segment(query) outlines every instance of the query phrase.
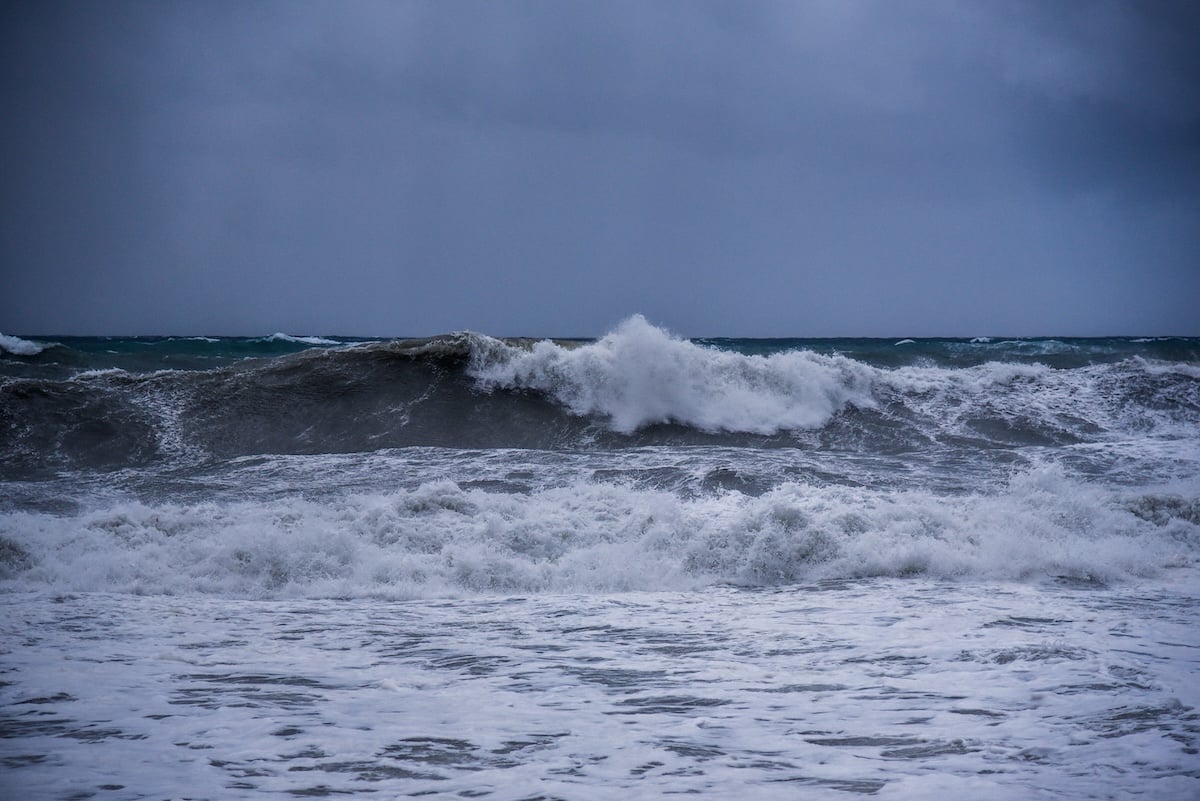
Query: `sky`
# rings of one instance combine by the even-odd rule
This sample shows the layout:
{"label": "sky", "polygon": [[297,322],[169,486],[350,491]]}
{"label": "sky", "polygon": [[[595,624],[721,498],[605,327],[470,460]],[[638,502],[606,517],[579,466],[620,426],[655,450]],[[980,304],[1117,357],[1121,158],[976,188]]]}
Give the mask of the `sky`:
{"label": "sky", "polygon": [[1200,335],[1200,6],[1185,0],[1050,2],[1043,0],[753,0],[544,0],[390,2],[40,1],[0,3],[0,331],[9,334],[303,334],[417,336],[466,329],[505,336],[597,336],[636,312],[683,336]]}

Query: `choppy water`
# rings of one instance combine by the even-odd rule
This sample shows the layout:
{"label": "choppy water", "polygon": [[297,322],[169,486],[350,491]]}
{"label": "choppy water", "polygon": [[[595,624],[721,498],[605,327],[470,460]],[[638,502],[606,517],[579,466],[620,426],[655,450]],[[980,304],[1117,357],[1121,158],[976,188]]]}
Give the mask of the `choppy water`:
{"label": "choppy water", "polygon": [[502,341],[474,334],[389,342],[284,337],[123,340],[0,337],[0,796],[19,798],[227,798],[356,794],[513,799],[661,797],[679,792],[758,798],[1200,798],[1200,615],[1200,341],[1185,339],[1025,340],[679,340],[635,317],[598,342]]}

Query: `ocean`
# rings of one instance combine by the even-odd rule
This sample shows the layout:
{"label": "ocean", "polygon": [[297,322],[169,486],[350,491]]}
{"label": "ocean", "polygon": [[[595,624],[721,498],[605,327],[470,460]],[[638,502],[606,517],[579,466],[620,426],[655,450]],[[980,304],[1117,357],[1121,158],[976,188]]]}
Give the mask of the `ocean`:
{"label": "ocean", "polygon": [[632,799],[686,794],[754,799],[1200,799],[1200,339],[1178,337],[909,339],[683,339],[634,316],[596,340],[500,339],[476,333],[384,340],[284,336],[109,338],[0,336],[0,798],[11,799],[220,799],[341,796],[518,799]]}

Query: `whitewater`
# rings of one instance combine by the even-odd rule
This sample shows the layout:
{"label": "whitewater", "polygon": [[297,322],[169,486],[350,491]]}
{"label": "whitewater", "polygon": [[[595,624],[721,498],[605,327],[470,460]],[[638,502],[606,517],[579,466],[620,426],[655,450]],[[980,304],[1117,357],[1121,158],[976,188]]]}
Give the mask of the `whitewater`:
{"label": "whitewater", "polygon": [[0,335],[0,797],[36,799],[251,798],[263,795],[558,799],[656,798],[681,793],[758,798],[1190,799],[1200,796],[1200,339],[1180,337],[764,340],[680,338],[635,316],[596,340],[502,339],[468,331],[417,340],[323,336],[96,338]]}

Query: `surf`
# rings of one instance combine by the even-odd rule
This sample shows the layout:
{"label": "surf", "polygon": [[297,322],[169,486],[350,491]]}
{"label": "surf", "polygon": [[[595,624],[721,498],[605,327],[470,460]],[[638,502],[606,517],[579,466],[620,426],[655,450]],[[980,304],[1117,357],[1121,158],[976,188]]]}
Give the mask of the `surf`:
{"label": "surf", "polygon": [[0,579],[10,589],[268,597],[439,597],[481,593],[675,591],[721,584],[761,587],[834,579],[918,576],[948,580],[1003,580],[1065,577],[1090,582],[1127,581],[1195,566],[1200,552],[1200,507],[1196,499],[1169,493],[1086,485],[1054,465],[1019,472],[994,490],[953,496],[912,487],[892,490],[784,482],[757,496],[725,489],[694,496],[606,480],[582,480],[516,492],[442,479],[391,492],[337,493],[325,498],[213,496],[197,502],[121,499],[67,516],[29,511],[0,514]]}

